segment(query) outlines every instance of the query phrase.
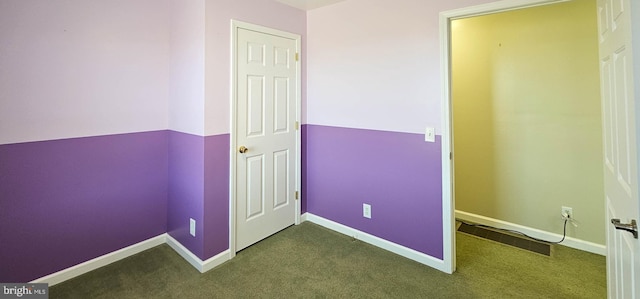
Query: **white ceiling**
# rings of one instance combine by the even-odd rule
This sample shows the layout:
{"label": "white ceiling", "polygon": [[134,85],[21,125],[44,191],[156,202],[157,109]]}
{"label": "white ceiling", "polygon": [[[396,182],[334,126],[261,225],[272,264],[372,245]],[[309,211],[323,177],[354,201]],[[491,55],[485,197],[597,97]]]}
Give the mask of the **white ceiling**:
{"label": "white ceiling", "polygon": [[275,0],[275,1],[294,7],[304,10],[309,10],[333,4],[344,1],[346,0]]}

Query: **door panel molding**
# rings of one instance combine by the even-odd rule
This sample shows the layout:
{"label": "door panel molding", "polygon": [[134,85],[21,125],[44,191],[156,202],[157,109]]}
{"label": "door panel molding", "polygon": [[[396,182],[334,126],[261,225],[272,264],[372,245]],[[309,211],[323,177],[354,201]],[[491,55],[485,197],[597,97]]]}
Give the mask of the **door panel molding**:
{"label": "door panel molding", "polygon": [[631,12],[635,1],[627,0],[597,0],[599,33],[599,54],[601,74],[601,93],[603,108],[603,137],[605,141],[604,178],[606,206],[607,264],[607,285],[609,298],[639,298],[640,282],[637,277],[640,273],[640,243],[631,233],[621,230],[617,230],[612,223],[612,219],[619,219],[625,224],[640,217],[640,207],[638,195],[638,138],[639,122],[637,118],[638,106],[634,97],[638,95],[634,82],[637,78],[634,68],[635,61],[633,39],[633,29],[634,23]]}

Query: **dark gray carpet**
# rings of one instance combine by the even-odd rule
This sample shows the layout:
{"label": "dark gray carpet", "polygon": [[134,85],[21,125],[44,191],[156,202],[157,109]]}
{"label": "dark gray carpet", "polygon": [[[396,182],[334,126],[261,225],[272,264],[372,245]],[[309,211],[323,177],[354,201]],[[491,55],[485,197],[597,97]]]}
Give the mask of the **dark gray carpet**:
{"label": "dark gray carpet", "polygon": [[413,261],[310,223],[304,223],[285,230],[240,252],[234,259],[202,275],[165,244],[55,286],[50,288],[50,298],[354,298],[606,298],[605,257],[560,246],[554,246],[552,256],[548,257],[463,234],[457,233],[457,251],[458,271],[451,276]]}

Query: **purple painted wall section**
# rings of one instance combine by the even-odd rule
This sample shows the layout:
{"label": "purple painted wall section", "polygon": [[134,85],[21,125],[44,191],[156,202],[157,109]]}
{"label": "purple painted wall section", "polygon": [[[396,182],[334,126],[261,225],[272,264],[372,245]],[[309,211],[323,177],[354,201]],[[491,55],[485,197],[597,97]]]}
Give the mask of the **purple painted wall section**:
{"label": "purple painted wall section", "polygon": [[204,205],[205,225],[204,232],[205,236],[204,243],[204,255],[203,260],[210,258],[229,248],[229,187],[230,135],[227,134],[205,137],[205,168]]}
{"label": "purple painted wall section", "polygon": [[[168,222],[168,233],[198,257],[203,260],[204,252],[204,236],[202,227],[204,216],[204,137],[169,130],[169,144],[168,149],[169,161],[168,206],[167,218]],[[191,217],[196,221],[196,237],[191,236],[189,231]]]}
{"label": "purple painted wall section", "polygon": [[301,200],[300,198],[301,204],[301,214],[307,213],[307,197],[306,193],[307,187],[307,125],[302,125],[301,128]]}
{"label": "purple painted wall section", "polygon": [[[306,132],[306,203],[308,212],[396,243],[440,259],[443,255],[441,165],[441,145],[439,137],[435,143],[425,143],[423,134],[415,134],[307,125],[303,132]],[[367,219],[362,216],[362,203],[372,204],[372,219]]]}
{"label": "purple painted wall section", "polygon": [[[168,222],[168,233],[203,261],[229,248],[229,138],[229,134],[218,135],[205,137],[178,132],[169,131],[169,189],[167,218]],[[189,218],[196,219],[196,237],[189,235]]]}
{"label": "purple painted wall section", "polygon": [[58,271],[161,234],[166,231],[168,165],[166,131],[149,132],[0,145],[0,282],[26,282]]}
{"label": "purple painted wall section", "polygon": [[[204,137],[171,131],[151,132],[0,145],[0,273],[0,281],[27,282],[167,232],[175,238],[202,260],[212,257],[228,248],[229,196],[229,134]],[[302,129],[303,192],[302,211],[306,211],[442,259],[441,177],[440,142],[430,143],[423,142],[423,135],[306,125]],[[361,216],[363,202],[371,204],[373,219],[366,219]],[[189,236],[189,217],[197,221],[196,237]]]}

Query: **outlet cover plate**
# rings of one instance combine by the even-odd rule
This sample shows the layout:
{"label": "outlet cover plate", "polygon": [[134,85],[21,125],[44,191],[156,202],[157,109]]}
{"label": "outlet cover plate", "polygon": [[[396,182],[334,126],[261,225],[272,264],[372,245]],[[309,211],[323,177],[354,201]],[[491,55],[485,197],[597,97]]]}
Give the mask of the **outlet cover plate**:
{"label": "outlet cover plate", "polygon": [[565,214],[569,216],[570,219],[572,219],[574,218],[573,211],[572,207],[561,206],[561,215],[564,217]]}
{"label": "outlet cover plate", "polygon": [[363,204],[363,217],[370,219],[371,219],[371,205],[364,203]]}
{"label": "outlet cover plate", "polygon": [[196,221],[192,218],[190,218],[190,234],[195,237],[196,231]]}

